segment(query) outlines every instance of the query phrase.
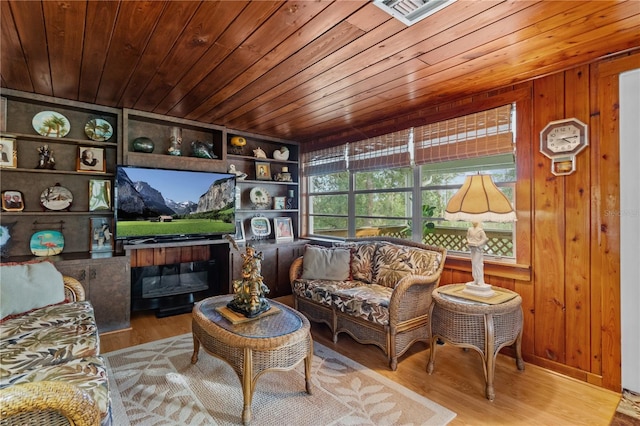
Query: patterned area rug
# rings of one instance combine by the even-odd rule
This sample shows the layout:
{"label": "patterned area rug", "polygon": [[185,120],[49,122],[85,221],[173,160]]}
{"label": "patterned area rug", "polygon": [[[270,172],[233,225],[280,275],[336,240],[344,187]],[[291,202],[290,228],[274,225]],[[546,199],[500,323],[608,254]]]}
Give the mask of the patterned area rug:
{"label": "patterned area rug", "polygon": [[[194,366],[190,363],[193,347],[191,333],[180,336],[104,354],[108,364],[113,408],[113,424],[118,426],[135,425],[230,425],[241,424],[243,398],[239,379],[226,363],[200,350],[199,360]],[[252,404],[252,425],[389,425],[406,424],[447,425],[457,414],[405,388],[377,373],[315,342],[312,373],[313,387],[311,396],[305,392],[303,362],[291,371],[265,372],[257,381]]]}
{"label": "patterned area rug", "polygon": [[640,394],[635,393],[625,389],[622,394],[621,401],[620,401],[615,414],[610,425],[613,426],[623,426],[640,425]]}

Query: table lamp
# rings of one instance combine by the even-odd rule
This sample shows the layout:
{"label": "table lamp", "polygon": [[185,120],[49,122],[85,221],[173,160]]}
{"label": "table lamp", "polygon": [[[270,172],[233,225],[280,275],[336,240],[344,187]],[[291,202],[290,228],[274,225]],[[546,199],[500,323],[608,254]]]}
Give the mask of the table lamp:
{"label": "table lamp", "polygon": [[490,175],[479,174],[467,176],[462,186],[448,202],[444,215],[445,220],[456,221],[466,221],[471,222],[473,226],[467,231],[467,242],[471,253],[473,281],[466,283],[463,292],[471,295],[488,298],[495,294],[490,285],[484,282],[483,248],[488,240],[482,228],[482,222],[513,222],[517,220],[515,213],[508,198],[497,188]]}

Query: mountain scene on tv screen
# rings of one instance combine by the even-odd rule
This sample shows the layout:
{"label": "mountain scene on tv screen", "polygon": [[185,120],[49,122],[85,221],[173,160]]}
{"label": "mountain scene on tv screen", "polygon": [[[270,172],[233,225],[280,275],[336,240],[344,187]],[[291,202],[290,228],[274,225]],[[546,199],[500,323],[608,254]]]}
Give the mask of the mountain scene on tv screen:
{"label": "mountain scene on tv screen", "polygon": [[[218,231],[212,222],[220,222],[235,226],[234,222],[233,209],[235,201],[235,180],[231,177],[226,177],[215,180],[209,186],[207,190],[196,199],[176,200],[165,198],[160,190],[144,181],[132,181],[127,174],[125,169],[118,169],[117,176],[117,216],[119,222],[133,221],[164,222],[174,222],[159,233],[205,233]],[[119,226],[119,231],[127,235],[153,234],[150,228],[147,233],[141,229],[130,229],[129,233],[126,227]],[[195,226],[199,220],[207,228],[199,228]],[[228,231],[228,227],[220,228],[219,232]],[[178,224],[182,223],[183,227],[177,228]]]}

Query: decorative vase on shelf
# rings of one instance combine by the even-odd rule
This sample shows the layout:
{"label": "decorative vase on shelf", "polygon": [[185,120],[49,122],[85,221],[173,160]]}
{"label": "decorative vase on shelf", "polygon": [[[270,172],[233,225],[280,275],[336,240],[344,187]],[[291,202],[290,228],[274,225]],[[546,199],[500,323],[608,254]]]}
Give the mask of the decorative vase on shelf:
{"label": "decorative vase on shelf", "polygon": [[168,155],[178,156],[182,155],[181,149],[182,141],[182,129],[177,127],[172,127],[171,130],[170,141],[171,145],[168,151]]}
{"label": "decorative vase on shelf", "polygon": [[155,147],[154,141],[147,137],[139,137],[133,140],[132,145],[133,149],[137,152],[152,153]]}

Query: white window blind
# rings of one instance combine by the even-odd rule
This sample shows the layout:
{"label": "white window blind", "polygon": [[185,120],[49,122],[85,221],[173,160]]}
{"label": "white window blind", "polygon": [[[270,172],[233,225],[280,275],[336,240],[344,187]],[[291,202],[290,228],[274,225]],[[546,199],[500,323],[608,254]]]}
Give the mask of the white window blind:
{"label": "white window blind", "polygon": [[512,126],[512,104],[444,121],[414,128],[415,158],[416,164],[423,164],[504,154],[514,154],[514,138]]}
{"label": "white window blind", "polygon": [[309,152],[303,154],[302,162],[303,168],[303,173],[308,176],[332,173],[338,172],[346,170],[347,165],[346,152],[347,145],[342,145],[338,146],[332,147]]}
{"label": "white window blind", "polygon": [[356,171],[390,168],[409,166],[411,161],[410,156],[412,129],[407,129],[395,132],[376,137],[363,140],[348,144],[348,152],[349,170],[358,170]]}

